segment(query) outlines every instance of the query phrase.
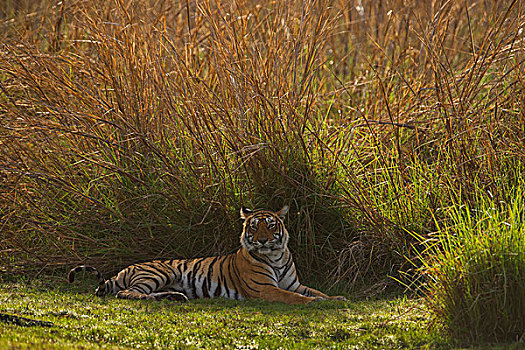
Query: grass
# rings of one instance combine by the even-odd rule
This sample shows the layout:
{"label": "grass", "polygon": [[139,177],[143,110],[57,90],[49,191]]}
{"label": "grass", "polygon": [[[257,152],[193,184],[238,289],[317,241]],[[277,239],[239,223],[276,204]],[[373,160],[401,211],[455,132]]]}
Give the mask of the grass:
{"label": "grass", "polygon": [[[454,241],[458,215],[466,205],[472,213],[488,212],[480,199],[488,195],[496,208],[511,203],[524,171],[525,119],[524,115],[525,9],[522,1],[466,0],[445,2],[388,0],[277,1],[266,4],[254,0],[173,2],[161,0],[57,1],[0,1],[0,264],[8,275],[43,275],[81,263],[94,264],[108,275],[134,262],[158,258],[191,257],[229,253],[237,249],[240,230],[237,213],[241,205],[274,209],[291,205],[286,223],[291,235],[290,245],[302,280],[326,290],[336,289],[368,296],[397,289],[400,271],[418,283],[445,264],[425,254],[432,251],[420,243],[441,237],[435,253],[453,266],[456,255],[467,253],[472,242],[474,254],[456,259],[465,263],[480,255],[493,267],[491,259],[481,254],[487,242],[477,229],[490,221],[483,215],[473,215],[461,229],[467,240]],[[508,274],[484,266],[479,274],[493,282]],[[496,283],[492,291],[519,305],[519,299]],[[495,242],[511,243],[502,227],[494,230]],[[434,309],[446,328],[451,314]],[[481,314],[487,320],[497,320],[495,309]],[[456,293],[446,288],[437,305]],[[474,295],[465,306],[473,309],[479,300]],[[509,222],[508,211],[502,211],[498,222]],[[421,278],[412,267],[428,266]],[[466,274],[471,282],[476,282],[477,274]],[[518,286],[523,284],[523,276],[516,273]],[[453,279],[453,268],[442,281]],[[451,248],[449,256],[437,254]]]}
{"label": "grass", "polygon": [[433,312],[435,321],[443,324],[453,337],[472,343],[478,343],[504,341],[523,341],[525,337],[525,306],[523,302],[525,295],[525,287],[523,280],[525,269],[525,224],[525,199],[523,181],[519,187],[509,190],[509,202],[498,202],[489,196],[480,196],[476,207],[464,202],[451,208],[452,223],[440,229],[440,234],[434,239],[424,241],[426,248],[424,272],[429,277],[427,304]]}
{"label": "grass", "polygon": [[32,286],[13,283],[2,284],[0,288],[0,312],[53,323],[53,327],[23,326],[0,322],[0,347],[39,349],[84,348],[136,348],[163,349],[167,348],[248,349],[254,348],[269,349],[283,348],[288,349],[323,348],[343,349],[354,348],[378,349],[393,348],[451,348],[451,343],[438,332],[428,330],[429,315],[425,312],[421,302],[404,299],[357,301],[342,303],[324,302],[306,306],[294,307],[261,301],[199,300],[184,304],[169,302],[128,301],[112,298],[100,299],[86,292],[91,288],[86,286],[66,287],[64,281],[52,281],[48,279],[46,284],[39,282]]}

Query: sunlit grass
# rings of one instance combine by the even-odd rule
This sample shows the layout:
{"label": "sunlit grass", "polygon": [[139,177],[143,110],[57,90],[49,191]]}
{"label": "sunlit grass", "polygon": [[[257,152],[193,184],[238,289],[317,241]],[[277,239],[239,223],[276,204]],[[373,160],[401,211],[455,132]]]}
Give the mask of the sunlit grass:
{"label": "sunlit grass", "polygon": [[525,270],[525,200],[523,182],[518,187],[508,190],[506,201],[496,201],[490,195],[480,195],[476,204],[460,203],[450,208],[451,223],[445,223],[434,240],[426,240],[425,265],[423,270],[429,281],[427,302],[434,315],[435,321],[445,326],[452,336],[470,343],[523,341],[525,336],[525,286],[524,282]]}
{"label": "sunlit grass", "polygon": [[171,348],[247,348],[290,349],[323,348],[346,349],[350,347],[373,349],[396,348],[449,348],[449,342],[437,332],[427,330],[429,316],[421,307],[421,302],[403,299],[358,301],[343,303],[329,302],[297,307],[259,301],[199,300],[184,304],[169,302],[152,302],[119,300],[114,298],[101,299],[86,293],[75,294],[82,288],[27,287],[21,284],[5,284],[0,289],[0,313],[14,314],[28,318],[53,322],[53,327],[24,327],[0,322],[0,346],[21,346],[29,348],[57,348],[80,347],[86,348],[111,347],[160,349]]}

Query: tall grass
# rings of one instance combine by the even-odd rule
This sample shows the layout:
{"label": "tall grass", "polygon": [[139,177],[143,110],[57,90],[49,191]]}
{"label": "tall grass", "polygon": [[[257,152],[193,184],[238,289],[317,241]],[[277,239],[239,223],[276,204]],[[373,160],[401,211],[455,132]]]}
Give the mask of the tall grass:
{"label": "tall grass", "polygon": [[[312,144],[307,127],[319,125],[311,109],[318,84],[313,79],[332,19],[321,3],[279,4],[263,7],[251,2],[229,6],[213,3],[183,4],[177,9],[141,2],[125,5],[119,2],[86,2],[59,9],[73,26],[64,28],[58,50],[45,40],[29,41],[43,33],[28,33],[23,39],[9,37],[2,56],[5,95],[3,110],[10,127],[6,128],[5,171],[23,180],[11,188],[22,197],[6,216],[13,228],[8,239],[27,260],[39,255],[48,264],[61,264],[88,259],[112,266],[162,255],[189,256],[229,252],[239,244],[238,208],[242,205],[276,208],[290,201],[302,219],[296,221],[294,241],[312,253],[303,255],[305,268],[317,264],[314,258],[320,248],[311,242],[315,229],[312,218],[330,202],[311,168],[309,150]],[[46,250],[53,245],[57,255],[51,256]],[[303,14],[299,18],[288,16],[290,12]],[[109,257],[123,259],[115,263]]]}
{"label": "tall grass", "polygon": [[489,195],[480,195],[475,204],[460,202],[450,208],[451,222],[443,225],[437,238],[424,242],[427,248],[425,272],[429,277],[429,294],[427,298],[429,306],[433,311],[436,321],[444,325],[453,336],[471,343],[523,341],[525,337],[525,286],[524,282],[525,266],[525,201],[524,184],[522,180],[518,186],[509,190],[507,201],[498,201]]}
{"label": "tall grass", "polygon": [[255,1],[108,1],[56,2],[43,0],[39,3],[6,1],[0,4],[2,45],[0,49],[0,221],[0,259],[10,272],[59,268],[80,262],[93,263],[110,273],[134,261],[159,257],[207,255],[230,252],[238,247],[238,208],[242,205],[279,209],[286,202],[292,209],[287,219],[294,255],[303,278],[351,290],[360,284],[371,288],[369,293],[382,291],[413,254],[411,230],[423,235],[437,231],[436,221],[446,220],[445,208],[454,203],[458,192],[465,203],[475,198],[480,187],[497,198],[506,198],[504,183],[516,183],[512,170],[523,155],[525,128],[523,109],[523,5],[517,1],[406,2],[402,1],[294,1],[262,3]]}

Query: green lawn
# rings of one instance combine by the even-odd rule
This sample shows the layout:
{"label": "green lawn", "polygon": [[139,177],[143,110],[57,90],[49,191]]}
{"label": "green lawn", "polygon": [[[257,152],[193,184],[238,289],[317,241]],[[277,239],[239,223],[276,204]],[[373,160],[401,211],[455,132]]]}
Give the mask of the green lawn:
{"label": "green lawn", "polygon": [[322,302],[306,306],[291,306],[259,301],[234,301],[222,299],[192,301],[188,303],[118,300],[112,297],[101,299],[89,293],[90,288],[87,284],[71,286],[62,281],[39,283],[28,286],[24,284],[6,283],[0,285],[0,313],[20,316],[35,320],[52,322],[52,326],[9,323],[4,317],[0,324],[0,348],[76,348],[87,349],[103,347],[112,348],[143,348],[154,349],[177,348],[234,348],[243,349],[268,348],[303,349],[307,348],[364,349],[407,348],[450,348],[450,343],[441,333],[429,330],[427,314],[419,301],[402,299],[378,300],[352,300],[345,303]]}

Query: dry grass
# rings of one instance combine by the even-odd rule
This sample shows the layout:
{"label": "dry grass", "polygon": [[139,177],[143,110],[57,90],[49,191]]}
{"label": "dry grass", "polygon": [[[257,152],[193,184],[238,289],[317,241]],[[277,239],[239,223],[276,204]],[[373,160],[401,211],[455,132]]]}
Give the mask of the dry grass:
{"label": "dry grass", "polygon": [[466,202],[480,189],[506,201],[505,184],[516,181],[513,169],[521,167],[525,140],[523,45],[524,8],[521,2],[485,1],[279,1],[262,4],[258,1],[194,2],[97,0],[56,2],[44,0],[38,3],[9,1],[0,4],[1,47],[0,52],[0,217],[2,262],[11,272],[47,269],[89,261],[111,272],[133,261],[169,256],[194,256],[230,252],[238,246],[239,225],[237,215],[239,206],[278,208],[285,202],[293,207],[288,222],[297,263],[304,278],[324,283],[349,290],[364,284],[381,292],[387,274],[395,274],[413,254],[411,230],[424,235],[433,231],[458,192]]}

